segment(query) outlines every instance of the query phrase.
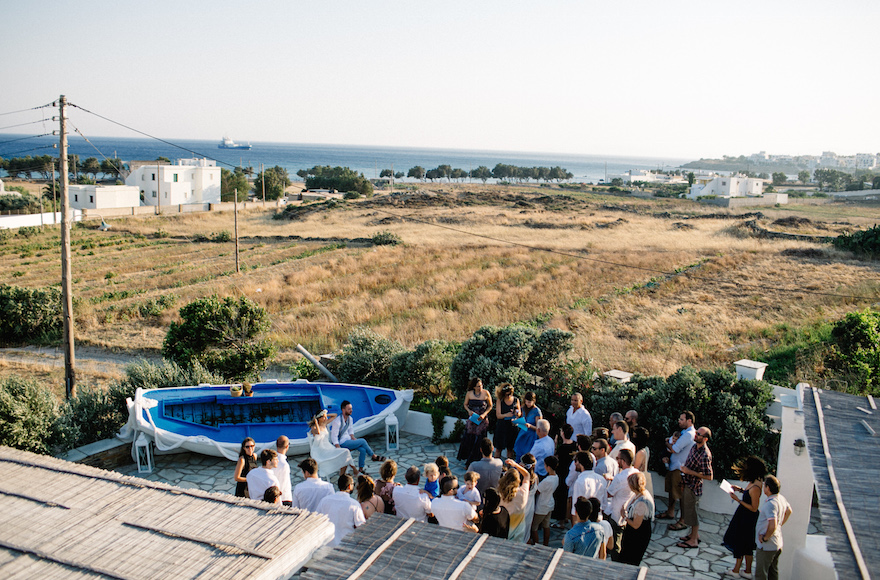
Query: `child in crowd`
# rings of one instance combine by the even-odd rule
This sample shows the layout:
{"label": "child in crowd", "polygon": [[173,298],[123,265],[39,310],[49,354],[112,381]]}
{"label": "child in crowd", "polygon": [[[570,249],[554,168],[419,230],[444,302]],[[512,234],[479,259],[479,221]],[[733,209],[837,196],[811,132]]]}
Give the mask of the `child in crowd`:
{"label": "child in crowd", "polygon": [[447,457],[441,455],[436,458],[435,462],[439,470],[440,478],[450,476],[452,475],[449,466],[449,462]]}
{"label": "child in crowd", "polygon": [[537,485],[537,498],[535,504],[535,510],[531,526],[529,544],[534,545],[538,540],[538,530],[543,528],[543,544],[549,547],[550,531],[550,520],[555,504],[554,493],[559,485],[559,479],[556,472],[559,462],[558,458],[554,456],[549,456],[544,459],[544,466],[548,475]]}
{"label": "child in crowd", "polygon": [[479,473],[469,471],[464,475],[465,487],[459,487],[456,495],[457,499],[467,502],[476,508],[478,508],[482,502],[479,490],[475,487],[480,477]]}
{"label": "child in crowd", "polygon": [[439,482],[440,472],[437,463],[429,463],[424,466],[425,485],[423,489],[430,494],[432,500],[439,496]]}

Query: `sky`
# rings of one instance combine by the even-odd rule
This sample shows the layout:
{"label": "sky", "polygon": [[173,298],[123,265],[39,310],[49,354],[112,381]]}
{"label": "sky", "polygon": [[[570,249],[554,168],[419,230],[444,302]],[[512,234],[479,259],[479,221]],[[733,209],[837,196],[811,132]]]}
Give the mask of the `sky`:
{"label": "sky", "polygon": [[[206,1],[0,0],[0,127],[44,118],[46,109],[8,116],[4,113],[51,103],[63,94],[75,105],[146,133],[168,139],[219,139],[226,133],[235,140],[470,149],[653,157],[706,158],[764,152],[771,154],[879,153],[874,122],[880,78],[873,72],[880,4],[875,0],[774,0],[723,2],[700,0],[458,1]],[[72,108],[70,119],[86,136],[139,136],[115,124]],[[42,132],[40,124],[0,132]]]}

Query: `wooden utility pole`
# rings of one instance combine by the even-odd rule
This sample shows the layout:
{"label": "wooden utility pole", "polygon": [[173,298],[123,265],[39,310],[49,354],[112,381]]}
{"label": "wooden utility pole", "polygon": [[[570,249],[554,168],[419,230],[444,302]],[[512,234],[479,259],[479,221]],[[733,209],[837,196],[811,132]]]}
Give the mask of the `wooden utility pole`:
{"label": "wooden utility pole", "polygon": [[234,224],[235,246],[235,263],[236,273],[240,273],[239,258],[239,243],[238,220],[237,197],[237,187],[234,191]]}
{"label": "wooden utility pole", "polygon": [[265,208],[266,195],[265,194],[265,180],[264,167],[262,162],[261,164],[261,170],[260,168],[261,174],[262,196],[264,207]]}
{"label": "wooden utility pole", "polygon": [[67,143],[66,122],[65,116],[67,103],[65,95],[61,95],[59,101],[60,117],[60,150],[61,210],[62,218],[61,233],[62,299],[64,345],[65,377],[66,395],[68,399],[76,397],[76,382],[74,328],[71,274],[71,219],[69,201]]}

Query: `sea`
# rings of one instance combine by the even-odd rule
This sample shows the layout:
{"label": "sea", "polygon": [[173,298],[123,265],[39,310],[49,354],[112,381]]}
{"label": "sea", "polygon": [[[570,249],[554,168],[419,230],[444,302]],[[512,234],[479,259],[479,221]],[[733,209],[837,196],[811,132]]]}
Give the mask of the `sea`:
{"label": "sea", "polygon": [[[377,178],[383,168],[406,174],[411,167],[420,166],[427,170],[445,164],[468,171],[483,165],[491,169],[498,163],[527,167],[561,167],[574,174],[573,181],[597,183],[608,175],[624,173],[629,170],[671,170],[691,160],[687,159],[527,152],[346,145],[263,142],[251,142],[251,150],[218,149],[218,141],[171,139],[100,137],[83,137],[74,133],[68,137],[69,152],[82,158],[95,157],[99,160],[116,157],[124,161],[149,160],[166,157],[172,160],[195,157],[213,159],[219,166],[231,169],[237,166],[254,168],[280,166],[288,170],[292,180],[297,180],[296,171],[319,165],[342,166],[360,172],[367,178]],[[58,138],[51,136],[30,137],[26,135],[0,134],[0,158],[48,155],[57,155]]]}

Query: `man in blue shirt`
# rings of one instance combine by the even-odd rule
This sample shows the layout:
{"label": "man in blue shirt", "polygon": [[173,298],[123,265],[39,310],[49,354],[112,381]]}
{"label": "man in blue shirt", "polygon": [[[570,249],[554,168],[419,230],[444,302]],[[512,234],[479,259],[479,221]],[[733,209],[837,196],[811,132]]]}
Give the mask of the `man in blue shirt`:
{"label": "man in blue shirt", "polygon": [[544,459],[555,454],[555,446],[553,440],[548,436],[550,428],[550,422],[544,419],[539,419],[536,424],[537,438],[530,452],[536,458],[536,472],[541,480],[548,475],[544,465]]}
{"label": "man in blue shirt", "polygon": [[564,551],[593,558],[598,558],[601,549],[607,540],[605,532],[600,524],[589,521],[592,508],[590,501],[582,497],[575,502],[575,508],[577,523],[565,534],[563,545]]}

